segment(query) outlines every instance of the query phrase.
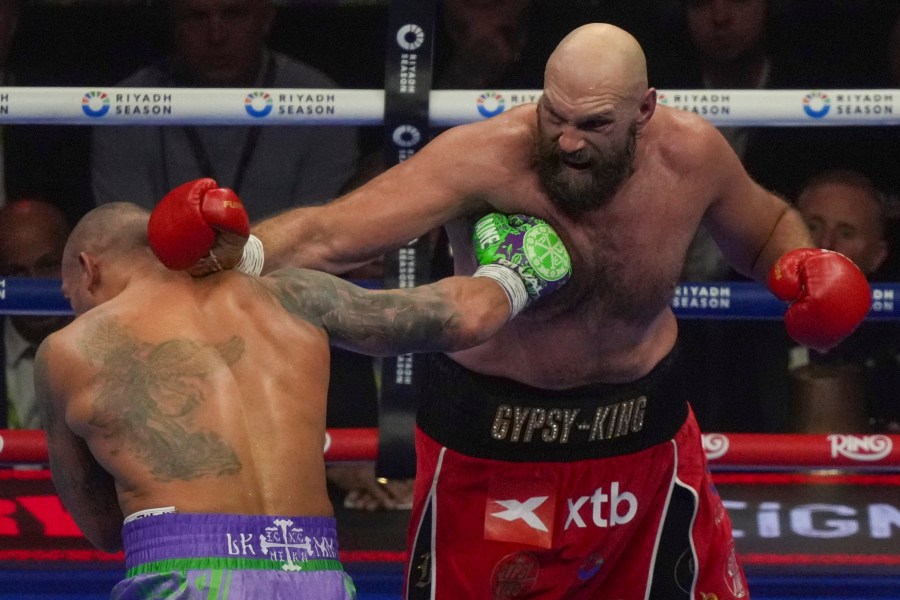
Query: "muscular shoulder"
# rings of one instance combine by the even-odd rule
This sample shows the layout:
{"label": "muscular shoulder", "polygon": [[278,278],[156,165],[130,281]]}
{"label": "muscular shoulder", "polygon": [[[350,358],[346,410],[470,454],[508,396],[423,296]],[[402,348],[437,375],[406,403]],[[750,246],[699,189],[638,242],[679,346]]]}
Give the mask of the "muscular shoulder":
{"label": "muscular shoulder", "polygon": [[73,385],[76,379],[83,375],[86,371],[85,367],[87,363],[84,352],[80,349],[78,340],[83,324],[77,320],[71,324],[47,336],[41,344],[36,356],[35,369],[35,379],[36,385],[44,384],[48,390],[54,388],[63,383],[67,386]]}
{"label": "muscular shoulder", "polygon": [[692,113],[659,105],[651,121],[653,128],[651,133],[662,158],[677,173],[692,173],[696,172],[713,173],[737,164],[738,160],[728,142],[710,122]]}
{"label": "muscular shoulder", "polygon": [[531,164],[536,126],[535,105],[523,105],[512,109],[492,118],[457,126],[446,131],[427,144],[414,159],[441,173],[443,182],[455,197],[477,196],[492,197],[518,183],[531,172]]}
{"label": "muscular shoulder", "polygon": [[517,151],[524,147],[530,152],[530,143],[533,141],[536,129],[536,116],[535,105],[529,104],[515,107],[496,116],[482,121],[477,121],[450,128],[435,139],[443,144],[469,144],[469,150],[477,155],[494,152],[498,149]]}

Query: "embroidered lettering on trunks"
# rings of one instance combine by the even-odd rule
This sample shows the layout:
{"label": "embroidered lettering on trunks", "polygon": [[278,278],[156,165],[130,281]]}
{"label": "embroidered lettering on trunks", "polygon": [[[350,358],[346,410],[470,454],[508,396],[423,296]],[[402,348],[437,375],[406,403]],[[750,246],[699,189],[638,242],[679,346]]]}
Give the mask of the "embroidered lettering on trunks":
{"label": "embroidered lettering on trunks", "polygon": [[560,444],[592,442],[615,439],[639,432],[643,429],[648,397],[642,395],[620,402],[596,407],[591,417],[589,411],[578,408],[555,408],[502,404],[497,407],[491,429],[492,439],[514,443],[556,443]]}

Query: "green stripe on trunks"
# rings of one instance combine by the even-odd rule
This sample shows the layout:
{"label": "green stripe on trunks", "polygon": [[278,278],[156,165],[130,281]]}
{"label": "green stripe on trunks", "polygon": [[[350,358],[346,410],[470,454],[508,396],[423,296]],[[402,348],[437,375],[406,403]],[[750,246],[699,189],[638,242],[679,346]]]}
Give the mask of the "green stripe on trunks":
{"label": "green stripe on trunks", "polygon": [[340,561],[336,559],[317,559],[294,562],[290,565],[283,561],[274,561],[266,559],[214,557],[199,557],[196,558],[170,559],[145,563],[128,569],[126,576],[131,577],[143,574],[158,574],[194,570],[277,570],[290,572],[297,571],[326,571],[333,570],[342,571],[343,567]]}

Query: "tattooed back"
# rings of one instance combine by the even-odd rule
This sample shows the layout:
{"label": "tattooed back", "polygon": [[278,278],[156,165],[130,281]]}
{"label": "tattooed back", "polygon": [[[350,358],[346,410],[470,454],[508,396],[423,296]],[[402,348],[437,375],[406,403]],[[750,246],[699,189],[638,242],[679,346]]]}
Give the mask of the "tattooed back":
{"label": "tattooed back", "polygon": [[[115,479],[118,504],[125,515],[148,508],[174,506],[183,512],[217,512],[250,514],[329,515],[332,511],[325,487],[323,452],[329,361],[328,335],[315,320],[285,309],[269,287],[252,278],[227,271],[198,281],[176,273],[162,287],[151,279],[132,282],[120,294],[81,315],[72,325],[48,339],[41,353],[41,374],[52,402],[47,403],[48,423],[65,423],[74,434],[68,441],[73,448],[57,448],[56,456],[82,456],[82,463],[54,470],[56,487],[83,486],[92,459]],[[67,443],[64,436],[48,435],[55,445]],[[79,437],[87,447],[79,448]]]}

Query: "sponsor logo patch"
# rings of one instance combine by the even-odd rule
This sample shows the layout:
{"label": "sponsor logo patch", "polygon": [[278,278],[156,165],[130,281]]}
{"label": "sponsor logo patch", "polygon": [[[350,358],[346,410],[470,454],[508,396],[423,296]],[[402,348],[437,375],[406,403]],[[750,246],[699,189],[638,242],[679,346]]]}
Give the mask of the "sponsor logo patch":
{"label": "sponsor logo patch", "polygon": [[539,573],[539,564],[536,556],[528,552],[518,552],[506,556],[499,561],[493,571],[491,579],[492,599],[497,600],[509,600],[521,597],[532,591],[537,581]]}
{"label": "sponsor logo patch", "polygon": [[551,548],[556,501],[554,485],[534,480],[508,480],[498,477],[490,482],[485,505],[485,517],[484,536],[486,540],[516,543],[543,548]]}

